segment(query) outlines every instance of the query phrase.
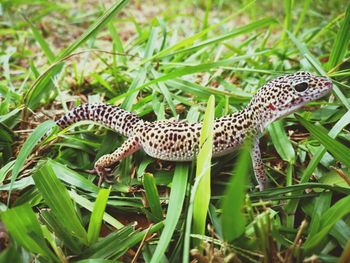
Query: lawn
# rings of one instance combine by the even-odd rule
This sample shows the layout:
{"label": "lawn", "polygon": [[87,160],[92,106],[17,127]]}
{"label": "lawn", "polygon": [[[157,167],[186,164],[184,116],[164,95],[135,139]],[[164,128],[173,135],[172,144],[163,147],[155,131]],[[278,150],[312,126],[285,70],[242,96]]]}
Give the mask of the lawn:
{"label": "lawn", "polygon": [[[350,40],[350,5],[346,0],[266,1],[207,0],[185,1],[120,0],[114,1],[81,1],[5,0],[0,3],[0,262],[153,262],[350,262]],[[251,167],[249,142],[235,153],[211,159],[213,120],[244,108],[262,85],[275,77],[300,70],[331,78],[334,86],[330,94],[271,124],[260,139],[260,146],[269,184],[267,189],[259,192]],[[201,136],[202,147],[196,159],[191,162],[167,162],[154,159],[139,151],[117,164],[113,169],[114,181],[98,186],[98,176],[87,172],[98,158],[115,150],[126,138],[97,123],[82,121],[62,130],[53,121],[69,110],[83,103],[106,103],[116,105],[149,121],[176,119],[192,122],[203,121]]]}

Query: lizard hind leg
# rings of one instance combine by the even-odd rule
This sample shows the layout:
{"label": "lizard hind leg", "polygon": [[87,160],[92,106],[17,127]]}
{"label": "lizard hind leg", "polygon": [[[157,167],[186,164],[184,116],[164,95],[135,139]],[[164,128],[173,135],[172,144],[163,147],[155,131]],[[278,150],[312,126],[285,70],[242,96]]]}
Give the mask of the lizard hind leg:
{"label": "lizard hind leg", "polygon": [[98,185],[101,185],[102,182],[107,181],[108,181],[108,177],[110,177],[109,171],[111,170],[110,167],[122,159],[126,158],[127,157],[141,148],[141,146],[137,137],[129,137],[120,147],[113,152],[114,153],[104,155],[98,159],[95,163],[94,167],[94,171],[96,172],[99,177],[99,181]]}
{"label": "lizard hind leg", "polygon": [[259,145],[259,140],[257,139],[255,139],[252,150],[251,155],[253,163],[253,168],[255,176],[259,186],[259,190],[262,191],[266,188],[267,184],[267,180],[264,168],[263,160],[262,162],[261,155]]}

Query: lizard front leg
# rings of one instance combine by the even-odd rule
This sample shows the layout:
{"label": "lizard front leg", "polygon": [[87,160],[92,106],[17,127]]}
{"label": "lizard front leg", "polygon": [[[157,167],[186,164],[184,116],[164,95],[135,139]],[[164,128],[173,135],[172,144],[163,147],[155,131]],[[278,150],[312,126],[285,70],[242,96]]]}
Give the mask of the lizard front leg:
{"label": "lizard front leg", "polygon": [[100,178],[99,179],[98,185],[102,185],[100,184],[107,179],[109,175],[108,172],[109,171],[108,167],[109,167],[115,164],[115,163],[128,156],[140,149],[141,145],[140,147],[139,141],[137,137],[130,137],[116,150],[113,153],[104,155],[101,157],[95,162],[94,169]]}
{"label": "lizard front leg", "polygon": [[253,168],[255,176],[259,186],[259,190],[262,191],[265,189],[267,183],[267,179],[265,174],[264,165],[261,158],[261,154],[259,146],[259,139],[257,138],[253,141],[253,145],[251,153],[252,160],[253,164]]}

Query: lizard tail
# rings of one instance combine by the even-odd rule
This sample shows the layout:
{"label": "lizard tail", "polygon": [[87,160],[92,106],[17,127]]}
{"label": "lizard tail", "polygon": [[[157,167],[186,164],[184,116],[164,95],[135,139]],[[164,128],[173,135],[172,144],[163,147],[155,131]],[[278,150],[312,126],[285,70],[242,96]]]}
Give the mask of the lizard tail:
{"label": "lizard tail", "polygon": [[110,128],[121,134],[126,136],[130,136],[133,132],[135,126],[138,122],[142,121],[139,117],[129,112],[115,106],[106,104],[83,104],[71,110],[57,120],[56,119],[56,124],[62,128],[64,128],[74,123],[85,120],[90,120],[99,123],[101,123]]}

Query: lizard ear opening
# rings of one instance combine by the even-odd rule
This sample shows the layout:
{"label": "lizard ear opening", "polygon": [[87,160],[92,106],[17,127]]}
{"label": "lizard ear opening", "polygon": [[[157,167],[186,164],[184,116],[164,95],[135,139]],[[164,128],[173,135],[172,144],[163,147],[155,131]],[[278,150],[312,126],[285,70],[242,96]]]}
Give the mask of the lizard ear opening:
{"label": "lizard ear opening", "polygon": [[294,89],[298,92],[302,92],[308,89],[308,83],[304,82],[300,82],[302,83],[299,83],[295,85],[294,84]]}

